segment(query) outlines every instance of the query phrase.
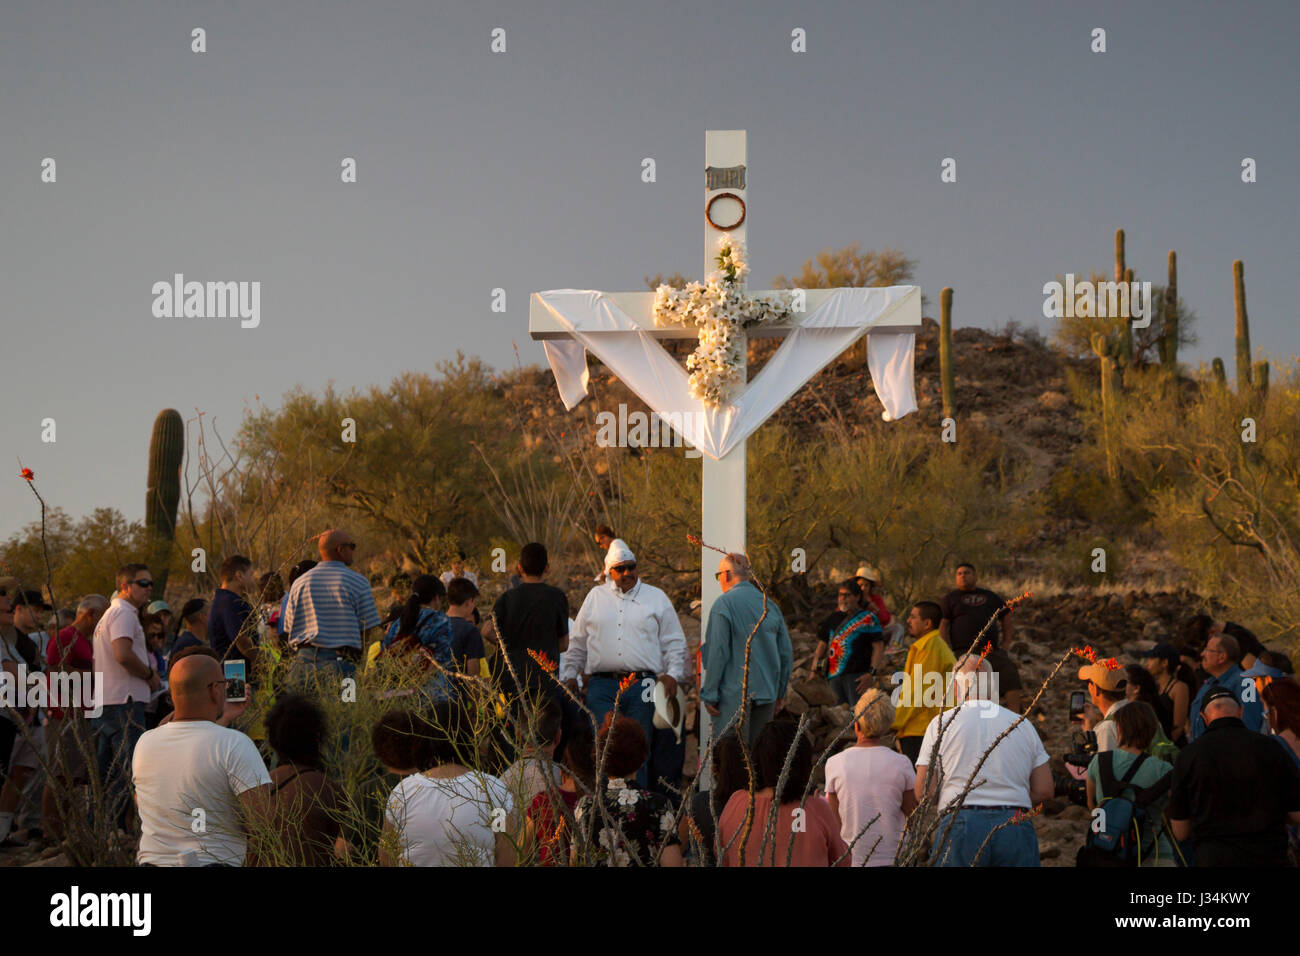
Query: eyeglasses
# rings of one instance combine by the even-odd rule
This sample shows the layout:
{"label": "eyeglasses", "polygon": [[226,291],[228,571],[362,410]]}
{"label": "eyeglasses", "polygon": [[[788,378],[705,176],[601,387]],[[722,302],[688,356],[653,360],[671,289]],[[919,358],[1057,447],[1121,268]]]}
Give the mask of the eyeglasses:
{"label": "eyeglasses", "polygon": [[611,567],[611,572],[627,573],[635,570],[637,566],[635,563],[630,563]]}
{"label": "eyeglasses", "polygon": [[728,575],[734,573],[729,569],[726,569],[715,572],[715,579],[720,581],[723,575]]}
{"label": "eyeglasses", "polygon": [[209,689],[214,686],[220,684],[224,685],[229,683],[229,681],[225,679],[221,679],[209,683],[209,684],[205,687]]}
{"label": "eyeglasses", "polygon": [[850,598],[855,596],[850,592],[845,591],[841,591],[837,593],[839,598]]}
{"label": "eyeglasses", "polygon": [[351,548],[355,549],[358,545],[354,542],[346,542],[339,545],[340,548]]}
{"label": "eyeglasses", "polygon": [[152,588],[154,582],[151,580],[136,580],[131,583],[137,586],[145,588]]}

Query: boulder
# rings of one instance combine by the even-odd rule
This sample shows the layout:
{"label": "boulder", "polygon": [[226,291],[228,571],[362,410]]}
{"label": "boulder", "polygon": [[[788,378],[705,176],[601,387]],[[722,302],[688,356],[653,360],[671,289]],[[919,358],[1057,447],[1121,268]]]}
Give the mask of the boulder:
{"label": "boulder", "polygon": [[789,688],[785,697],[785,709],[797,716],[801,715],[809,710],[809,704],[795,689]]}
{"label": "boulder", "polygon": [[812,707],[834,707],[838,702],[838,698],[824,679],[815,678],[791,681],[790,689],[798,693],[807,704]]}

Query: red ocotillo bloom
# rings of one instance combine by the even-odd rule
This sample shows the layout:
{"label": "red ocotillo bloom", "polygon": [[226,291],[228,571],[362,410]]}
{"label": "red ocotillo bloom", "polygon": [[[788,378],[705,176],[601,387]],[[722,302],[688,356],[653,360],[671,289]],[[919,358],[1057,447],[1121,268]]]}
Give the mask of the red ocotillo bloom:
{"label": "red ocotillo bloom", "polygon": [[554,674],[557,670],[557,664],[549,659],[545,653],[529,649],[528,654],[541,668],[549,674]]}

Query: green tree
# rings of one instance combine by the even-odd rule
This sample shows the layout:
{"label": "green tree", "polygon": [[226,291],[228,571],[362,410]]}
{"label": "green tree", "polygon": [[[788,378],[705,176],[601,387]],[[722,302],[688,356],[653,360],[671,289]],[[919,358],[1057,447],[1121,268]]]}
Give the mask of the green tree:
{"label": "green tree", "polygon": [[823,250],[813,259],[806,260],[800,272],[791,279],[779,274],[773,281],[776,288],[884,287],[910,283],[913,278],[916,261],[905,256],[901,251],[887,247],[881,251],[861,251],[857,242],[837,250]]}
{"label": "green tree", "polygon": [[[1062,315],[1058,320],[1054,338],[1055,343],[1069,358],[1096,358],[1092,347],[1092,336],[1096,333],[1108,335],[1118,342],[1127,320],[1119,316],[1076,315]],[[1151,286],[1151,322],[1146,328],[1133,328],[1133,356],[1130,364],[1147,365],[1159,363],[1170,312],[1164,286]],[[1178,347],[1196,345],[1197,337],[1193,327],[1197,317],[1195,312],[1179,297],[1176,314]],[[1087,280],[1096,288],[1102,283],[1111,282],[1110,277],[1093,271]],[[1055,280],[1066,290],[1065,277],[1058,275]]]}

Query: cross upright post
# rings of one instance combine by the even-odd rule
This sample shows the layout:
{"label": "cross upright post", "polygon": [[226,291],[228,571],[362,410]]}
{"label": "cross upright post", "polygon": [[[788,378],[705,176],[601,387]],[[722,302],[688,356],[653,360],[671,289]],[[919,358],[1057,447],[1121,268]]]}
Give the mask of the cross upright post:
{"label": "cross upright post", "polygon": [[[715,268],[719,231],[713,222],[731,224],[739,213],[738,207],[747,209],[747,132],[743,130],[706,130],[706,178],[704,238],[704,276]],[[742,441],[721,458],[703,457],[701,492],[701,542],[733,552],[744,552],[746,545],[746,442]],[[710,609],[722,592],[714,573],[720,558],[717,552],[701,547],[701,648],[707,639],[706,632]],[[702,752],[713,720],[702,705],[699,709],[699,736]],[[741,382],[746,380],[747,337],[741,332],[739,340]],[[728,231],[747,248],[747,218]],[[740,203],[725,197],[709,205],[718,196],[738,196]],[[701,766],[706,765],[706,755],[701,753]]]}
{"label": "cross upright post", "polygon": [[[713,408],[691,393],[685,370],[652,340],[697,338],[695,326],[655,324],[655,292],[613,293],[570,289],[533,293],[530,299],[530,336],[543,343],[564,404],[571,409],[588,394],[587,351],[592,352],[655,412],[702,453],[701,541],[729,552],[746,551],[746,437],[817,372],[864,334],[869,335],[868,359],[875,388],[890,420],[916,410],[912,364],[915,332],[922,326],[919,287],[900,286],[884,288],[796,290],[795,316],[782,323],[759,324],[733,338],[739,350],[739,379],[729,400]],[[704,276],[715,270],[719,241],[724,231],[747,247],[747,135],[745,130],[706,131],[705,251]],[[711,549],[701,548],[701,644],[706,643],[709,612],[722,591],[714,573],[721,556]],[[745,361],[748,338],[787,337],[752,382],[747,380]],[[705,773],[711,718],[701,706],[699,717],[700,769]]]}

